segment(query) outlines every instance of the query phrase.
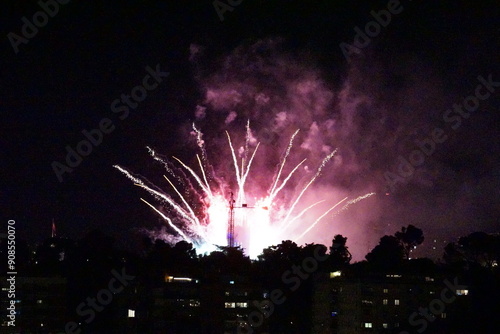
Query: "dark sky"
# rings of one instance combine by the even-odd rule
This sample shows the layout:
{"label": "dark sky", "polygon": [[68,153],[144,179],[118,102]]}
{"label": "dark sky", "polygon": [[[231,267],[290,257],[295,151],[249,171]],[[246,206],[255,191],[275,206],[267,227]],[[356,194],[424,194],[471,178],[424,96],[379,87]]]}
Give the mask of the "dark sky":
{"label": "dark sky", "polygon": [[[479,75],[500,82],[499,59],[499,5],[497,1],[401,1],[402,10],[348,62],[338,44],[344,42],[352,45],[356,27],[363,29],[373,18],[369,11],[387,9],[388,1],[243,1],[220,20],[212,1],[69,1],[25,44],[20,44],[16,54],[8,38],[10,31],[20,36],[24,17],[31,21],[40,7],[36,1],[8,1],[3,6],[1,17],[1,128],[0,201],[2,221],[16,220],[20,236],[34,242],[50,235],[50,222],[54,217],[60,234],[76,239],[91,229],[99,228],[127,243],[134,227],[155,228],[159,220],[138,199],[145,194],[111,167],[114,163],[151,176],[157,168],[145,149],[149,145],[166,154],[191,159],[194,146],[188,130],[198,105],[212,110],[200,124],[203,130],[216,137],[223,130],[228,101],[210,100],[207,91],[222,92],[225,84],[269,85],[264,91],[279,96],[282,82],[311,74],[322,86],[315,92],[331,92],[320,112],[290,110],[290,114],[312,116],[301,125],[309,132],[313,121],[322,126],[329,119],[335,120],[332,132],[320,137],[328,145],[340,149],[339,169],[327,173],[325,182],[338,189],[358,195],[371,191],[377,192],[377,198],[360,207],[362,224],[350,236],[361,252],[367,252],[384,233],[392,233],[410,222],[422,228],[429,239],[439,238],[449,240],[476,230],[498,233],[500,208],[499,113],[499,87],[455,130],[442,119],[447,110],[475,93]],[[447,137],[407,181],[388,191],[383,174],[398,169],[398,155],[407,158],[416,147],[414,142],[428,137],[435,128],[441,128]],[[67,144],[74,148],[83,139],[82,130],[95,129],[103,118],[111,119],[116,128],[69,174],[60,183],[51,166],[53,161],[64,162]],[[147,66],[157,66],[170,74],[123,120],[109,108],[113,101],[142,82]],[[254,121],[257,133],[280,111],[274,109],[264,116],[237,106],[238,117],[233,125]],[[314,96],[313,104],[322,103]]]}

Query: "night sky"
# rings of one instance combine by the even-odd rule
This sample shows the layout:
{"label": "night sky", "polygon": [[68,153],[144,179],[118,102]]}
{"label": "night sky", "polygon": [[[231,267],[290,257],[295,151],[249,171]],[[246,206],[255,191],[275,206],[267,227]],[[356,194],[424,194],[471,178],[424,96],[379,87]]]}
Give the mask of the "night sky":
{"label": "night sky", "polygon": [[[249,119],[257,139],[283,152],[293,130],[302,129],[297,145],[313,162],[325,155],[326,148],[338,148],[338,154],[322,175],[321,185],[314,189],[319,197],[334,198],[338,192],[356,197],[372,191],[378,194],[351,206],[346,214],[326,218],[318,227],[327,242],[337,233],[345,234],[358,261],[386,234],[391,234],[411,223],[423,229],[428,249],[436,238],[441,250],[445,242],[474,231],[499,232],[500,202],[500,168],[498,134],[500,128],[499,9],[498,1],[401,1],[398,7],[393,1],[233,1],[222,22],[212,1],[68,1],[30,38],[14,47],[9,39],[9,32],[22,37],[23,16],[33,23],[33,15],[42,9],[36,1],[7,1],[1,12],[1,118],[0,201],[2,222],[15,219],[19,237],[35,243],[50,235],[51,221],[55,219],[59,235],[77,239],[96,227],[117,238],[122,245],[130,246],[137,238],[137,228],[156,229],[163,223],[138,198],[148,196],[111,166],[118,164],[158,181],[163,172],[148,154],[146,145],[167,156],[175,155],[193,164],[197,144],[190,133],[192,121],[199,126],[220,169],[229,153],[220,151],[225,129],[236,137]],[[85,138],[81,131],[94,129],[107,117],[114,127],[71,173],[63,173],[61,183],[52,167],[54,160],[65,164],[67,144],[74,149]],[[142,83],[148,68],[158,67],[169,74],[125,117],[121,112],[112,112],[112,102]],[[392,188],[386,180],[389,171],[394,177],[402,157],[408,160],[419,142],[434,136],[440,140],[429,155],[418,155],[426,160]],[[375,19],[371,13],[390,8],[397,12],[362,48],[353,48],[357,28],[363,30]],[[475,95],[480,76],[495,83],[478,91],[485,97],[472,112],[461,115],[452,107]],[[257,96],[270,100],[260,109]],[[296,83],[296,94],[289,88]]]}

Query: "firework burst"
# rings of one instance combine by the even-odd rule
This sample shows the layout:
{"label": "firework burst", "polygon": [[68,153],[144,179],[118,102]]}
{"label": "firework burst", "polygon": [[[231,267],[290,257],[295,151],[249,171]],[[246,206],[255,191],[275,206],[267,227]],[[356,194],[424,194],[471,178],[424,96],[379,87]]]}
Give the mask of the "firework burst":
{"label": "firework burst", "polygon": [[[270,179],[267,193],[259,196],[253,193],[247,193],[247,181],[251,179],[251,167],[259,148],[260,142],[252,149],[250,144],[252,135],[249,123],[246,124],[245,144],[237,151],[234,146],[230,134],[226,132],[227,141],[231,155],[237,189],[233,205],[234,222],[236,226],[236,244],[243,247],[248,255],[253,258],[261,253],[262,249],[285,239],[299,241],[321,221],[331,213],[335,215],[345,210],[351,205],[375,194],[369,193],[348,201],[347,197],[331,205],[310,223],[305,224],[302,218],[326,199],[304,205],[301,200],[321,174],[323,169],[334,156],[337,150],[326,155],[311,177],[304,176],[305,181],[293,191],[296,195],[288,202],[280,194],[307,159],[298,162],[288,173],[284,172],[286,163],[293,149],[294,140],[299,130],[292,135],[275,172]],[[153,149],[148,148],[149,154],[164,167],[169,176],[163,175],[170,190],[165,191],[142,176],[133,174],[121,166],[113,166],[128,178],[153,196],[161,204],[156,206],[141,198],[145,203],[165,221],[171,235],[167,239],[173,242],[183,240],[194,244],[198,251],[204,253],[226,244],[230,214],[230,199],[227,189],[231,188],[225,181],[217,176],[208,159],[202,132],[193,125],[193,129],[200,152],[196,155],[198,172],[176,157],[169,159],[160,156]],[[254,199],[250,206],[246,204],[249,198]],[[333,211],[346,201],[345,205],[337,211]]]}

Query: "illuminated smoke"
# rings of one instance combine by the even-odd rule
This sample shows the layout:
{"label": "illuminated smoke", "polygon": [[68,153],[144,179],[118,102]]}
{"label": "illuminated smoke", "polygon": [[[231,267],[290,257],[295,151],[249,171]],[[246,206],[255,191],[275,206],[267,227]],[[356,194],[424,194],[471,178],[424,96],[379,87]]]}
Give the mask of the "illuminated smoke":
{"label": "illuminated smoke", "polygon": [[[305,160],[303,160],[287,173],[283,173],[287,161],[293,149],[293,141],[299,131],[293,132],[276,172],[268,173],[269,190],[265,193],[255,193],[253,189],[247,190],[247,182],[252,182],[252,163],[256,157],[260,142],[251,148],[251,130],[248,122],[245,143],[239,154],[233,145],[230,134],[226,132],[229,150],[232,157],[237,188],[236,195],[235,224],[237,228],[236,242],[243,247],[248,255],[254,258],[261,253],[262,249],[286,239],[299,240],[312,229],[335,208],[347,199],[347,197],[336,203],[310,223],[302,219],[305,214],[325,200],[321,200],[311,204],[301,200],[310,187],[321,175],[322,171],[335,154],[336,150],[327,154],[311,176],[301,176],[307,179],[304,185],[300,181],[294,191],[298,194],[288,201],[279,194]],[[148,149],[154,159],[162,163],[174,179],[163,176],[174,196],[147,181],[144,177],[135,175],[120,166],[113,166],[136,184],[148,192],[163,205],[156,207],[142,198],[140,199],[162,218],[171,229],[171,234],[191,243],[201,252],[214,251],[216,245],[225,245],[229,214],[228,208],[229,198],[224,196],[224,189],[231,186],[217,182],[210,184],[209,179],[218,179],[217,175],[209,175],[210,168],[196,155],[199,173],[176,157],[172,157],[176,165],[158,157],[154,150]],[[201,153],[205,161],[207,155],[204,149],[201,131],[193,126]],[[187,190],[196,192],[197,200],[191,204],[183,193]],[[180,189],[175,183],[184,186],[192,183],[182,179],[183,175],[187,178],[195,180],[192,189]],[[373,194],[368,194],[349,201],[350,205]],[[195,212],[195,203],[202,206],[200,218]],[[253,198],[251,203],[246,202]],[[186,170],[187,174],[181,173]]]}

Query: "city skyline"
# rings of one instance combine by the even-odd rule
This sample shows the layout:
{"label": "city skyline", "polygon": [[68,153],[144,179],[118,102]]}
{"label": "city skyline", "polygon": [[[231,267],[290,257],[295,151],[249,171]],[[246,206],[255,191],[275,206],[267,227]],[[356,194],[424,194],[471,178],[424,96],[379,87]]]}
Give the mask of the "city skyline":
{"label": "city skyline", "polygon": [[[198,146],[192,123],[202,132],[212,164],[232,191],[238,191],[225,131],[232,135],[239,160],[245,145],[245,125],[250,122],[252,151],[260,141],[249,191],[255,197],[266,193],[269,180],[263,178],[274,173],[293,133],[299,129],[290,167],[307,158],[292,186],[307,182],[322,160],[336,149],[336,153],[309,192],[303,195],[295,213],[321,200],[326,200],[300,222],[304,230],[339,200],[376,193],[339,213],[329,212],[300,243],[327,243],[337,234],[347,235],[354,258],[361,261],[382,237],[412,223],[423,230],[426,238],[422,247],[435,247],[432,243],[444,244],[475,231],[498,232],[500,173],[496,140],[498,129],[498,29],[495,23],[498,6],[491,2],[476,4],[470,1],[429,4],[417,1],[395,1],[322,3],[246,2],[225,6],[219,2],[195,2],[175,5],[160,0],[148,5],[127,1],[119,4],[83,4],[66,0],[7,4],[2,53],[4,86],[0,110],[4,116],[1,147],[3,153],[1,198],[5,219],[15,219],[18,237],[34,244],[50,233],[53,218],[60,234],[73,239],[99,228],[128,247],[136,241],[138,230],[176,235],[141,199],[154,200],[123,177],[113,166],[118,165],[145,176],[173,196],[162,167],[150,158],[147,146],[171,160],[176,157],[195,169]],[[299,187],[289,187],[278,200],[292,204]],[[168,212],[168,205],[155,204],[155,208]]]}

